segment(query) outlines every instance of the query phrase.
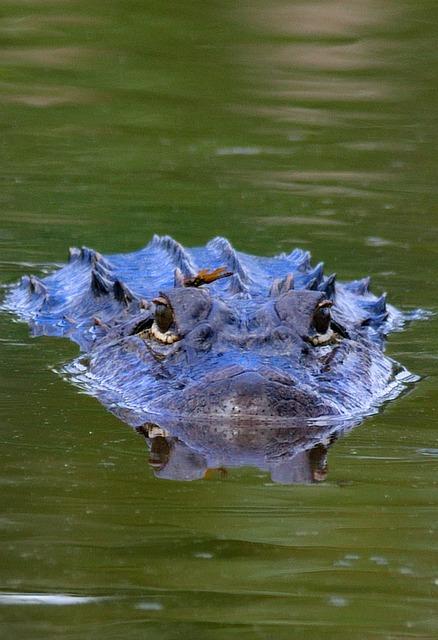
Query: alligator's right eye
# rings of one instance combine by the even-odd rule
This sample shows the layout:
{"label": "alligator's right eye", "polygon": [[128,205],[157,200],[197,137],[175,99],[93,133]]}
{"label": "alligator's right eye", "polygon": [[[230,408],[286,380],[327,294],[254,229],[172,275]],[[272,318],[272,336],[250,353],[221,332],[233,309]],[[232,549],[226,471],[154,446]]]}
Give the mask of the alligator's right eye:
{"label": "alligator's right eye", "polygon": [[170,345],[181,339],[173,326],[175,322],[173,310],[171,305],[167,297],[161,294],[158,298],[154,299],[155,309],[154,320],[150,330],[149,336],[164,344]]}
{"label": "alligator's right eye", "polygon": [[169,304],[161,298],[156,301],[155,314],[155,322],[158,328],[162,333],[166,333],[169,329],[173,323],[174,319],[173,312]]}

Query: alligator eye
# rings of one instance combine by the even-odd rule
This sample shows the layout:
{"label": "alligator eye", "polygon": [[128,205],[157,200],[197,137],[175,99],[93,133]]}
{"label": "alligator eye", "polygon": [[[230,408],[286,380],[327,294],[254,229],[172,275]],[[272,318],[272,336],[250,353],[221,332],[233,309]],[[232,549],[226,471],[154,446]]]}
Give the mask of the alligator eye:
{"label": "alligator eye", "polygon": [[313,315],[312,323],[315,330],[316,330],[316,334],[308,338],[308,341],[315,346],[325,345],[330,343],[333,341],[334,335],[333,331],[331,327],[332,323],[331,319],[330,308],[333,304],[333,302],[329,300],[324,300],[318,304]]}
{"label": "alligator eye", "polygon": [[156,301],[155,316],[155,322],[158,328],[162,333],[166,333],[172,325],[174,319],[173,312],[171,308],[167,303],[165,304],[162,303],[161,299]]}
{"label": "alligator eye", "polygon": [[174,316],[172,308],[168,300],[164,295],[160,295],[159,297],[153,300],[155,307],[154,321],[150,329],[149,335],[161,343],[169,345],[181,339],[180,337],[172,328],[174,321]]}
{"label": "alligator eye", "polygon": [[313,323],[314,327],[319,334],[326,334],[330,327],[331,318],[330,307],[334,304],[328,300],[324,300],[319,303],[314,313],[313,318]]}

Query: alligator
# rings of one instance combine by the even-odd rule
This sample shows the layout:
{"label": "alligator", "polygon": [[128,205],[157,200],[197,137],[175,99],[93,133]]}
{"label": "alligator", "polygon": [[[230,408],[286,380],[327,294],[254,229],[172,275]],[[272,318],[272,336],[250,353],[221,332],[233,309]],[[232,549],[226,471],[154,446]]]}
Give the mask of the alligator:
{"label": "alligator", "polygon": [[217,237],[201,247],[187,249],[169,236],[154,236],[146,247],[133,253],[104,256],[88,247],[70,249],[68,262],[45,277],[25,276],[8,290],[2,306],[29,323],[32,335],[64,336],[79,344],[81,354],[63,370],[79,386],[100,399],[108,409],[136,428],[152,423],[169,426],[180,420],[195,426],[211,420],[248,422],[311,421],[356,420],[376,410],[385,400],[396,397],[414,378],[400,365],[384,354],[387,333],[401,328],[408,316],[386,302],[386,294],[373,295],[368,277],[348,282],[337,281],[335,274],[325,275],[322,262],[312,267],[309,252],[299,249],[271,257],[259,257],[236,251],[225,238]]}

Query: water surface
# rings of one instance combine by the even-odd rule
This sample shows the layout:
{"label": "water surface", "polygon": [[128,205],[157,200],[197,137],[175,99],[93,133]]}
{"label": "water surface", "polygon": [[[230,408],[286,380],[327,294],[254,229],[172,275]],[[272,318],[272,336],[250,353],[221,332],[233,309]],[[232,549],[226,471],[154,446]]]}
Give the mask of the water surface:
{"label": "water surface", "polygon": [[[293,2],[160,2],[76,0],[5,0],[0,21],[1,190],[0,281],[7,284],[25,273],[43,273],[65,259],[68,245],[89,245],[104,253],[136,250],[157,233],[170,234],[189,247],[223,234],[240,250],[268,256],[301,245],[345,280],[371,274],[375,293],[388,290],[390,301],[406,310],[421,307],[437,311],[435,284],[438,274],[437,179],[437,67],[438,7],[429,1]],[[26,327],[1,315],[0,351],[2,448],[0,635],[16,639],[177,638],[325,638],[366,639],[435,638],[438,632],[437,494],[438,432],[436,413],[437,381],[437,321],[418,322],[389,338],[388,353],[424,379],[407,395],[389,405],[329,448],[327,481],[309,486],[272,483],[269,473],[249,467],[211,473],[206,480],[185,483],[155,478],[142,438],[52,371],[76,355],[74,344],[47,338],[29,339]]]}

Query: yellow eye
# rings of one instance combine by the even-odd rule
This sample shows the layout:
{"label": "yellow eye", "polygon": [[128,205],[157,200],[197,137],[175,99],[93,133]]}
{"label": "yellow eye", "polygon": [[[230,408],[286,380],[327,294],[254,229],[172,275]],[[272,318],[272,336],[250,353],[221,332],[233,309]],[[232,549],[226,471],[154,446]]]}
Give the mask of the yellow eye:
{"label": "yellow eye", "polygon": [[166,299],[160,296],[160,297],[153,301],[156,305],[155,310],[155,322],[160,332],[165,333],[169,330],[174,321],[174,317],[172,309]]}
{"label": "yellow eye", "polygon": [[330,309],[333,304],[330,300],[324,300],[319,303],[314,313],[313,318],[313,323],[314,327],[319,334],[324,334],[328,331],[330,327],[331,317]]}

